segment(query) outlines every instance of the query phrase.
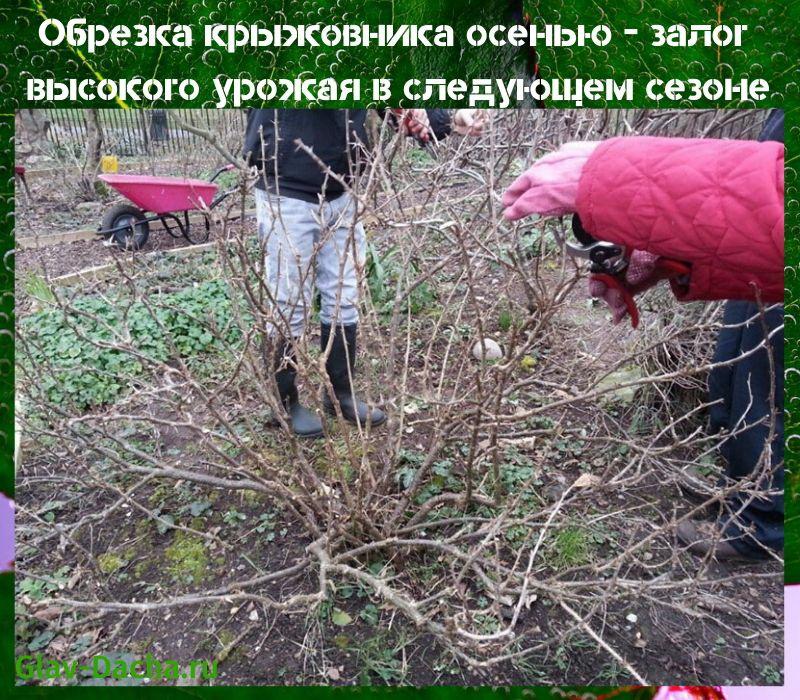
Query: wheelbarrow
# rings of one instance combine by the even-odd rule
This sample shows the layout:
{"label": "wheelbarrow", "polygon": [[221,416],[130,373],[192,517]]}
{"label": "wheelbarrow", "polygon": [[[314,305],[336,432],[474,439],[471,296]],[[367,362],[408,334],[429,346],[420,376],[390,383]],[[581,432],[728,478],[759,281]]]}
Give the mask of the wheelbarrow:
{"label": "wheelbarrow", "polygon": [[126,197],[131,203],[120,203],[112,207],[105,213],[97,233],[110,243],[126,250],[138,250],[147,243],[151,222],[160,221],[167,232],[175,238],[183,237],[191,244],[203,243],[208,240],[210,232],[210,220],[204,216],[204,227],[191,226],[188,215],[192,211],[213,209],[234,192],[235,188],[218,194],[218,185],[213,183],[221,174],[235,168],[231,163],[218,169],[208,181],[195,179],[105,173],[97,177]]}

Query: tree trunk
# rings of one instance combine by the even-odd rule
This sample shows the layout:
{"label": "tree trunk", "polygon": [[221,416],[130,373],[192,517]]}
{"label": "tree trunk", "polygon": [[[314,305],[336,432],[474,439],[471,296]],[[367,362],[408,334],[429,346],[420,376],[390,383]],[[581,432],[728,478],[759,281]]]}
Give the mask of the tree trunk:
{"label": "tree trunk", "polygon": [[84,114],[87,130],[85,157],[81,177],[84,193],[88,199],[94,199],[97,193],[95,187],[97,174],[99,170],[102,153],[103,135],[97,109],[86,109]]}
{"label": "tree trunk", "polygon": [[48,137],[51,124],[43,110],[24,109],[16,111],[16,162],[22,165],[29,155],[40,155],[49,153],[52,145]]}

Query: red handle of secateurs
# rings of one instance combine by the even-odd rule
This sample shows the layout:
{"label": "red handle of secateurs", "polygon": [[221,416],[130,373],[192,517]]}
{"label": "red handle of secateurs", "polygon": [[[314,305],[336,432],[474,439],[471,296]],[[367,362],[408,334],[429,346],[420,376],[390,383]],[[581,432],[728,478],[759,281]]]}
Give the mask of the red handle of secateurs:
{"label": "red handle of secateurs", "polygon": [[622,298],[631,320],[632,328],[637,329],[639,322],[639,315],[638,308],[629,287],[620,276],[604,273],[595,273],[590,277],[605,284],[609,289],[613,289],[619,292]]}
{"label": "red handle of secateurs", "polygon": [[643,281],[635,285],[628,284],[624,279],[624,273],[617,275],[606,273],[592,273],[592,279],[602,282],[609,288],[619,292],[631,320],[631,324],[634,329],[638,327],[640,318],[638,309],[635,299],[635,295],[653,286],[663,279],[671,280],[682,277],[689,277],[691,270],[688,265],[679,261],[667,258],[660,258],[656,261],[654,271]]}

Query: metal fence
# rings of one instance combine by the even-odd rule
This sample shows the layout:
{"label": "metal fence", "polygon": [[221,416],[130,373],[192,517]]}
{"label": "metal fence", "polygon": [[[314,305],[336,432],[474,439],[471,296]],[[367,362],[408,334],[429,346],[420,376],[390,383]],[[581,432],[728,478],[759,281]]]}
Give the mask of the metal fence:
{"label": "metal fence", "polygon": [[[241,144],[246,119],[244,110],[188,109],[160,110],[126,110],[105,109],[97,111],[99,124],[102,130],[104,152],[120,156],[180,155],[199,145],[201,138],[181,127],[175,116],[182,122],[210,130],[224,142],[232,144]],[[85,109],[46,109],[47,133],[57,152],[79,156],[85,146],[88,133]]]}

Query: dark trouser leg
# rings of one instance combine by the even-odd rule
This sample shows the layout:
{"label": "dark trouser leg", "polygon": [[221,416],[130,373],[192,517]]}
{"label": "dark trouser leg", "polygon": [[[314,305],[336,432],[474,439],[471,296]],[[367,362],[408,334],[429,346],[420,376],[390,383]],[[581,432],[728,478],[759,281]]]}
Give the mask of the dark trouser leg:
{"label": "dark trouser leg", "polygon": [[378,408],[371,408],[354,394],[351,383],[355,368],[357,324],[338,325],[334,326],[323,323],[321,327],[321,350],[327,351],[329,340],[331,345],[329,354],[326,361],[326,369],[333,391],[333,396],[330,396],[328,391],[324,391],[323,402],[324,406],[329,413],[336,415],[336,404],[340,409],[343,417],[348,421],[364,425],[368,422],[375,426],[385,422],[386,414]]}
{"label": "dark trouser leg", "polygon": [[[744,493],[732,495],[727,505],[734,515],[725,523],[725,536],[738,551],[753,556],[766,556],[765,548],[778,551],[783,547],[784,502],[782,494],[784,483],[783,446],[783,351],[784,335],[782,329],[773,334],[768,346],[731,365],[715,369],[709,379],[709,393],[711,400],[722,400],[711,411],[711,425],[714,430],[724,429],[737,433],[722,444],[721,451],[726,463],[726,480],[754,479],[758,490],[779,492],[756,499]],[[764,340],[764,326],[769,333],[783,326],[783,307],[771,310],[762,323],[756,304],[732,300],[726,304],[724,320],[726,326],[743,323],[752,317],[747,325],[734,328],[726,327],[720,332],[715,358],[716,362],[731,360],[757,347]]]}
{"label": "dark trouser leg", "polygon": [[292,429],[298,437],[309,438],[321,437],[323,433],[322,423],[319,417],[300,403],[296,386],[296,378],[297,374],[294,349],[291,343],[280,339],[275,350],[273,361],[273,368],[280,399],[290,419]]}

